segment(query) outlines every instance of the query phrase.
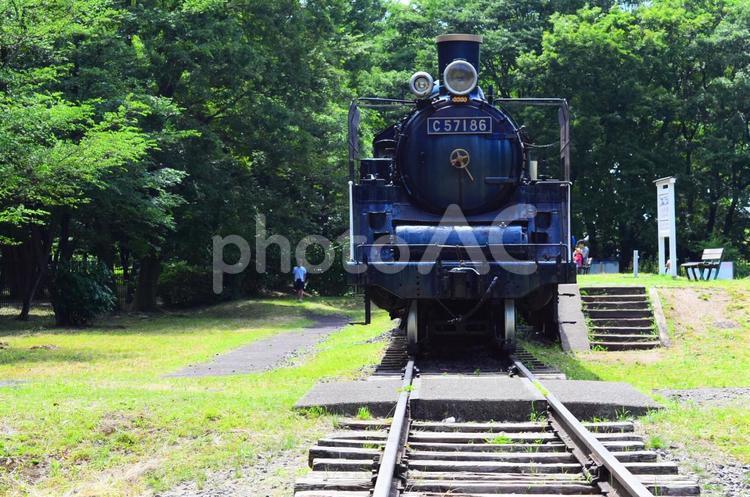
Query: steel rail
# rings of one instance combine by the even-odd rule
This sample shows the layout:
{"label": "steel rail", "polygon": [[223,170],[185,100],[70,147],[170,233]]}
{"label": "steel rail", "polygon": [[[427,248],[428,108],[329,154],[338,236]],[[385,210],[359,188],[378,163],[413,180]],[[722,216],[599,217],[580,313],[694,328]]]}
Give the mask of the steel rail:
{"label": "steel rail", "polygon": [[592,433],[588,431],[574,415],[550,392],[544,386],[519,360],[513,358],[513,363],[520,373],[534,384],[546,398],[553,420],[571,439],[580,452],[575,457],[579,457],[581,453],[595,465],[598,471],[599,485],[606,484],[614,491],[607,494],[622,497],[654,497],[651,493],[621,462],[616,459]]}
{"label": "steel rail", "polygon": [[402,385],[389,431],[385,447],[380,460],[380,464],[373,492],[371,497],[390,497],[399,453],[403,447],[402,438],[407,418],[407,411],[414,371],[414,359],[410,358],[405,368]]}

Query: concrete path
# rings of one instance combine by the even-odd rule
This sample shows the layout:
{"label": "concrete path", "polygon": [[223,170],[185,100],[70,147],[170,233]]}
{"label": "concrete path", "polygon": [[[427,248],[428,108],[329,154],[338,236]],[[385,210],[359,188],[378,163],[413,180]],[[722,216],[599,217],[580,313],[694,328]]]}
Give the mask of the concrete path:
{"label": "concrete path", "polygon": [[269,338],[257,341],[224,354],[217,356],[214,360],[204,363],[189,366],[181,370],[166,376],[173,377],[193,377],[216,376],[262,372],[279,366],[290,358],[300,354],[317,343],[328,335],[340,329],[348,323],[348,319],[343,316],[327,316],[315,315],[311,317],[316,321],[311,326],[304,328],[300,332],[292,331],[282,332]]}

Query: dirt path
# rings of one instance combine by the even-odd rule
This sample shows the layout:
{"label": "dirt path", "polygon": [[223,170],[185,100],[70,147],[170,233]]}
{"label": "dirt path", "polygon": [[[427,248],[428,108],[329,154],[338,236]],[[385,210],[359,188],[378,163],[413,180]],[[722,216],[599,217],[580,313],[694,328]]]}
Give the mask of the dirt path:
{"label": "dirt path", "polygon": [[215,376],[254,373],[261,372],[278,367],[294,357],[300,355],[330,334],[340,329],[348,323],[348,318],[336,315],[332,316],[312,315],[314,323],[298,332],[293,331],[280,333],[269,338],[257,341],[224,354],[217,356],[214,360],[204,363],[189,366],[168,376],[175,377],[192,377]]}

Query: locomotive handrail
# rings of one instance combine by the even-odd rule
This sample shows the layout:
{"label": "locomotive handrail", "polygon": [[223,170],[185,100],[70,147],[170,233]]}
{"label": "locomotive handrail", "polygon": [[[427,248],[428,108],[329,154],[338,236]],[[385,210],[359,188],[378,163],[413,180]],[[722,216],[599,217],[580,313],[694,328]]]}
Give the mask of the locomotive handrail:
{"label": "locomotive handrail", "polygon": [[412,106],[416,105],[416,101],[412,100],[374,97],[357,97],[351,101],[348,113],[348,137],[349,159],[349,181],[355,182],[355,162],[359,160],[359,134],[360,115],[359,108],[384,109]]}
{"label": "locomotive handrail", "polygon": [[537,98],[509,98],[501,97],[492,100],[492,104],[499,103],[512,103],[534,106],[550,106],[559,107],[559,111],[558,116],[560,128],[560,158],[563,164],[563,176],[565,181],[570,181],[570,151],[569,147],[570,141],[570,118],[569,107],[566,99],[545,97]]}
{"label": "locomotive handrail", "polygon": [[385,107],[383,108],[394,107],[412,105],[416,105],[416,100],[375,97],[358,97],[353,99],[352,103],[359,102],[367,102],[367,104],[360,106],[364,108],[378,108]]}
{"label": "locomotive handrail", "polygon": [[497,98],[493,99],[492,104],[499,103],[520,104],[534,106],[554,106],[558,107],[558,121],[560,128],[560,159],[562,163],[563,171],[563,178],[568,184],[566,203],[567,203],[567,244],[568,252],[572,255],[572,234],[570,206],[571,178],[570,149],[570,112],[567,100],[562,98],[539,97],[541,98]]}

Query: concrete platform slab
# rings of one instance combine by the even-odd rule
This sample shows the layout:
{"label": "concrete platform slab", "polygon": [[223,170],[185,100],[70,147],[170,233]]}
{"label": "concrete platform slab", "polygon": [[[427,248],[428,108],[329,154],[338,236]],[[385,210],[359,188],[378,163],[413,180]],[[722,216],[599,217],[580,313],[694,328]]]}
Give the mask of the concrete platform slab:
{"label": "concrete platform slab", "polygon": [[500,376],[423,376],[415,381],[411,404],[412,414],[416,419],[439,420],[451,417],[461,420],[483,421],[490,420],[519,421],[529,420],[534,412],[543,413],[548,405],[543,397],[528,380],[516,377]]}
{"label": "concrete platform slab", "polygon": [[[528,421],[536,414],[542,415],[548,406],[542,394],[526,378],[501,376],[468,376],[460,375],[442,376],[426,375],[415,379],[411,396],[411,412],[414,419],[439,420],[452,417],[459,421]],[[623,415],[642,415],[651,410],[661,408],[658,404],[626,383],[565,380],[543,380],[543,385],[563,402],[572,413],[584,421],[595,418],[615,419]],[[397,378],[381,378],[358,381],[345,381],[318,384],[294,406],[299,409],[321,407],[332,413],[351,416],[356,414],[359,408],[366,406],[375,417],[386,417],[391,415],[398,397],[402,382]]]}
{"label": "concrete platform slab", "polygon": [[661,408],[661,406],[649,397],[643,394],[627,383],[615,382],[571,380],[549,380],[542,383],[553,394],[576,416],[583,420],[598,418],[614,419],[624,414],[637,416],[645,414],[649,411]]}
{"label": "concrete platform slab", "polygon": [[582,309],[581,296],[577,284],[563,284],[558,286],[558,307],[557,305],[559,328],[562,348],[566,351],[588,351],[590,347],[588,336],[588,327]]}
{"label": "concrete platform slab", "polygon": [[382,378],[373,380],[351,381],[345,381],[317,384],[301,399],[295,405],[296,410],[314,407],[321,407],[334,414],[347,415],[355,415],[360,407],[367,407],[373,416],[380,417],[386,417],[391,414],[396,404],[402,383],[401,378]]}

